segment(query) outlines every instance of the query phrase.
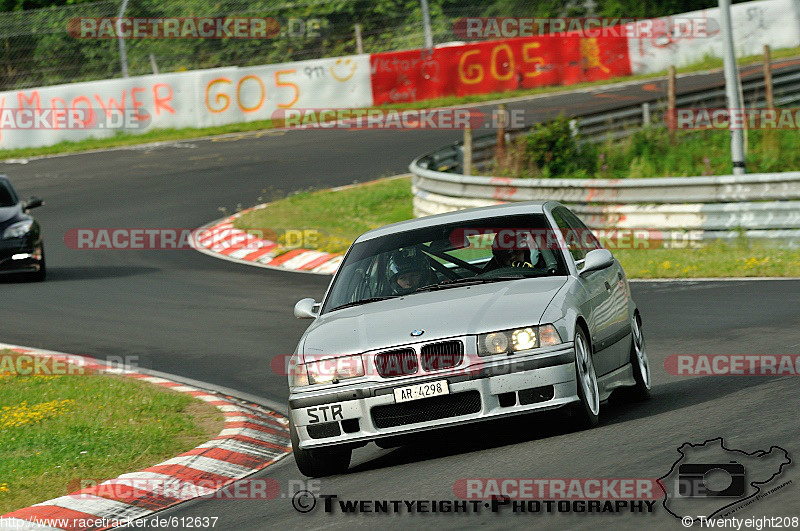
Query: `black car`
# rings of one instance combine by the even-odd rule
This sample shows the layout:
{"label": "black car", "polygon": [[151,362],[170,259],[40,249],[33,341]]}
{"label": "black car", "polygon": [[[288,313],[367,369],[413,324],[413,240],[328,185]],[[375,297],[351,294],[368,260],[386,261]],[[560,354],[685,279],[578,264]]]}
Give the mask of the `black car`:
{"label": "black car", "polygon": [[28,214],[28,210],[42,205],[43,201],[36,197],[32,197],[26,201],[20,200],[9,179],[4,175],[0,175],[0,274],[7,274],[28,273],[32,280],[44,280],[46,273],[44,250],[40,225],[33,217]]}

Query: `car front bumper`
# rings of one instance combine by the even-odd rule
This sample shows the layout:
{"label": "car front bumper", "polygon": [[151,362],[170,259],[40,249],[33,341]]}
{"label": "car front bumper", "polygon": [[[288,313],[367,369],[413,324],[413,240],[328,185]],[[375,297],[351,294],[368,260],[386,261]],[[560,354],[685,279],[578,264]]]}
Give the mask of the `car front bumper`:
{"label": "car front bumper", "polygon": [[30,242],[29,238],[22,238],[24,239],[0,240],[0,274],[6,273],[35,272],[39,270],[40,266],[40,260],[35,257],[40,254],[36,245]]}
{"label": "car front bumper", "polygon": [[[565,343],[533,355],[509,356],[483,364],[479,370],[459,370],[409,379],[397,378],[340,387],[334,391],[294,393],[290,396],[289,406],[302,450],[342,444],[358,445],[378,439],[509,416],[557,408],[578,400],[574,361],[575,357],[573,343]],[[396,403],[393,390],[399,387],[441,380],[448,380],[449,394],[406,402]]]}

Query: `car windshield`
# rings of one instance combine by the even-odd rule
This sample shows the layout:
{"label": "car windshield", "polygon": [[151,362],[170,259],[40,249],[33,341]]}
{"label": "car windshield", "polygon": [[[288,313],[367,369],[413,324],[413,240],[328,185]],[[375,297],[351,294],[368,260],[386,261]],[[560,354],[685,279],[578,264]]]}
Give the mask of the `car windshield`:
{"label": "car windshield", "polygon": [[8,184],[2,180],[0,180],[0,207],[6,207],[15,205],[18,202],[15,194]]}
{"label": "car windshield", "polygon": [[545,243],[553,241],[546,237],[553,234],[543,214],[529,214],[464,221],[459,223],[434,226],[391,234],[357,243],[350,250],[336,277],[323,307],[322,313],[348,306],[371,303],[389,298],[482,283],[501,282],[538,277],[567,275],[567,271],[559,246]]}

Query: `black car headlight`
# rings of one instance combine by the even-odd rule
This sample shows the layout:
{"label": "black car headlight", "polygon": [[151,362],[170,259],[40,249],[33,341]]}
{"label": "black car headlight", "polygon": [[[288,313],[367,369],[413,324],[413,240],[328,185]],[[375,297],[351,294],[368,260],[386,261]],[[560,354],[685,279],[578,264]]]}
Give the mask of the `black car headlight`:
{"label": "black car headlight", "polygon": [[6,228],[3,233],[3,239],[7,239],[18,238],[25,236],[30,230],[33,224],[33,220],[25,220],[18,222],[14,223]]}
{"label": "black car headlight", "polygon": [[560,344],[562,341],[555,327],[551,324],[526,327],[482,334],[478,335],[478,356],[488,356],[527,350]]}

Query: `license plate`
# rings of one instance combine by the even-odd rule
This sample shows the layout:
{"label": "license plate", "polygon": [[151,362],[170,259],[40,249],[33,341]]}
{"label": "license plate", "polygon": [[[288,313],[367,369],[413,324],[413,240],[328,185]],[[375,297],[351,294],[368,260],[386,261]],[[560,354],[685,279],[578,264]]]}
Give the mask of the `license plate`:
{"label": "license plate", "polygon": [[450,394],[447,380],[441,380],[427,383],[406,386],[394,389],[395,402],[404,402],[437,396]]}

